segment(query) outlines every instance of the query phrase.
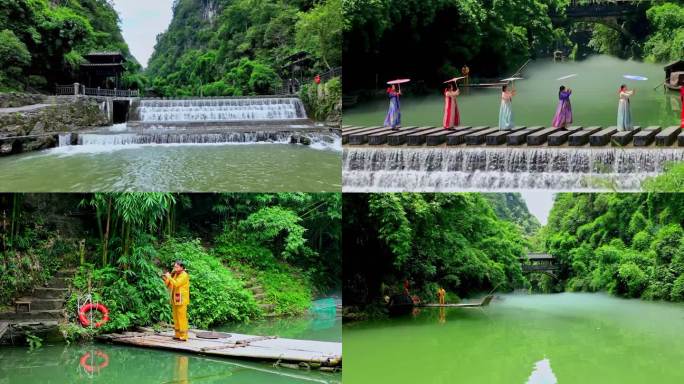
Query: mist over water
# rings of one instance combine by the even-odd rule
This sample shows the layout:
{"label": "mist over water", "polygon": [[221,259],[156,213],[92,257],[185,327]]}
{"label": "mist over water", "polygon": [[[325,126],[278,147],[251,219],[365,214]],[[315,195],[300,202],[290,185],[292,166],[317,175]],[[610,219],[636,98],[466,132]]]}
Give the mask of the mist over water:
{"label": "mist over water", "polygon": [[[558,101],[558,90],[561,85],[572,88],[573,92],[571,99],[574,120],[573,125],[590,126],[616,126],[619,85],[625,84],[636,91],[631,103],[633,124],[644,126],[652,125],[669,126],[678,124],[681,110],[678,93],[664,92],[662,86],[654,90],[665,78],[663,65],[621,59],[605,55],[594,55],[582,61],[555,63],[548,58],[529,63],[522,75],[525,79],[514,82],[517,93],[513,100],[514,121],[516,125],[531,126],[535,125],[550,126]],[[501,88],[462,90],[462,94],[457,98],[462,125],[486,125],[497,126],[498,120]],[[440,89],[435,89],[433,94],[424,96],[412,95],[410,85],[404,87],[406,95],[402,99],[402,126],[441,126],[443,114],[443,97]],[[387,101],[384,96],[344,110],[344,125],[381,125],[387,111]],[[647,81],[636,81],[622,78],[627,74],[649,77]],[[578,75],[561,81],[555,79],[572,74]],[[471,68],[471,73],[477,73],[477,68]]]}
{"label": "mist over water", "polygon": [[684,341],[684,305],[615,298],[604,294],[564,293],[544,295],[510,294],[498,295],[486,309],[449,309],[423,308],[416,316],[348,323],[344,325],[345,381],[362,384],[383,382],[436,383],[483,383],[494,384],[607,383],[638,384],[655,382],[664,383],[684,383],[684,371],[678,369],[684,356],[684,349],[679,347]]}

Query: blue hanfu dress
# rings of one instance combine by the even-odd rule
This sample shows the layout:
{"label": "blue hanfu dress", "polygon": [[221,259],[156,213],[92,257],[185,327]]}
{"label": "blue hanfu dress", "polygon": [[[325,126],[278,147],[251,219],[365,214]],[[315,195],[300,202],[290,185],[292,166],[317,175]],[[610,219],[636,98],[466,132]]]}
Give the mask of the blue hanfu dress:
{"label": "blue hanfu dress", "polygon": [[633,91],[621,91],[619,96],[619,100],[617,120],[617,127],[619,131],[632,130],[633,128],[631,115],[630,104],[630,100],[629,98],[633,95]]}
{"label": "blue hanfu dress", "polygon": [[511,130],[514,128],[512,106],[512,92],[502,92],[501,97],[501,103],[499,115],[499,130]]}
{"label": "blue hanfu dress", "polygon": [[556,112],[552,121],[552,126],[559,128],[566,127],[567,125],[572,123],[572,110],[570,100],[571,91],[563,91],[559,93],[559,101]]}
{"label": "blue hanfu dress", "polygon": [[389,97],[389,109],[384,122],[384,127],[391,127],[392,129],[399,128],[401,125],[400,100],[399,102],[400,93],[390,88],[387,92]]}

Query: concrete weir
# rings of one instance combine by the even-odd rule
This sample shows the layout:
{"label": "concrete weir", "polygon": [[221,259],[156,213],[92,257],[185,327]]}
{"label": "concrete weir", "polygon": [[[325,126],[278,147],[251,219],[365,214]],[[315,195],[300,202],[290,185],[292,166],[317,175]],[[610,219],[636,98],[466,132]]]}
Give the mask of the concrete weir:
{"label": "concrete weir", "polygon": [[[0,138],[0,145],[7,149],[5,154],[13,154],[33,150],[76,145],[181,144],[256,143],[286,143],[338,148],[341,140],[338,128],[315,123],[308,118],[301,100],[295,97],[283,96],[256,96],[247,97],[172,99],[136,98],[122,101],[117,99],[100,105],[102,112],[107,114],[113,126],[77,130],[70,132],[54,132],[37,135]],[[33,143],[41,143],[40,147]]]}
{"label": "concrete weir", "polygon": [[[391,132],[385,141],[374,136],[373,142],[363,139],[367,128],[344,126],[343,131],[343,190],[351,192],[412,191],[504,190],[539,189],[564,190],[602,190],[611,189],[627,191],[640,190],[642,181],[662,172],[667,163],[684,161],[684,135],[680,127],[637,127],[630,131],[618,131],[616,127],[569,127],[565,129],[521,126],[509,131],[485,127],[458,127],[454,132],[435,127],[409,128]],[[395,135],[408,138],[399,144],[388,141]]]}

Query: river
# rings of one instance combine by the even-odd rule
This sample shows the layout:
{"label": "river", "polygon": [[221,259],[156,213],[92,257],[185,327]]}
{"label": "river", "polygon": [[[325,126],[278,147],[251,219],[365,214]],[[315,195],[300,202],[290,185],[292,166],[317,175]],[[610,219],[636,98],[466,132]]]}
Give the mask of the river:
{"label": "river", "polygon": [[344,324],[345,383],[470,383],[507,384],[598,383],[605,384],[684,383],[684,372],[680,369],[684,356],[684,305],[679,304],[620,299],[603,294],[565,293],[549,295],[508,294],[499,296],[486,309],[422,309],[417,316]]}
{"label": "river", "polygon": [[7,192],[82,192],[105,191],[220,191],[251,192],[266,191],[339,192],[341,188],[341,147],[336,145],[308,147],[281,143],[218,143],[214,144],[93,144],[68,146],[0,158],[0,190]]}
{"label": "river", "polygon": [[[617,117],[618,87],[623,83],[636,90],[631,103],[634,124],[643,126],[656,125],[664,126],[679,125],[681,106],[678,93],[664,92],[662,86],[654,90],[655,86],[662,83],[664,76],[663,65],[620,59],[606,55],[594,55],[584,60],[555,63],[548,58],[529,63],[523,71],[524,80],[515,81],[517,96],[513,99],[514,121],[517,125],[533,126],[537,125],[550,126],[557,105],[559,85],[564,85],[574,90],[571,99],[573,109],[574,125],[589,126],[615,126]],[[462,125],[484,125],[497,126],[501,88],[473,88],[468,91],[462,87],[463,94],[458,98],[458,102]],[[402,126],[441,126],[444,102],[439,89],[428,96],[415,96],[408,93],[402,100]],[[346,125],[382,125],[387,109],[387,99],[383,97],[345,109],[343,118]],[[646,76],[648,81],[638,81],[623,79],[624,74]],[[578,75],[560,82],[556,79],[573,73]],[[471,73],[476,73],[478,68],[471,68]]]}
{"label": "river", "polygon": [[[273,367],[272,363],[264,363],[241,360],[225,359],[166,351],[96,343],[68,345],[47,343],[41,348],[29,351],[27,347],[0,347],[0,384],[14,383],[33,384],[56,383],[124,383],[147,384],[205,384],[235,382],[248,384],[295,383],[341,383],[341,373],[326,373]],[[342,342],[340,317],[319,316],[315,317],[285,318],[258,321],[250,324],[216,326],[216,330],[248,332],[277,335],[283,337]]]}

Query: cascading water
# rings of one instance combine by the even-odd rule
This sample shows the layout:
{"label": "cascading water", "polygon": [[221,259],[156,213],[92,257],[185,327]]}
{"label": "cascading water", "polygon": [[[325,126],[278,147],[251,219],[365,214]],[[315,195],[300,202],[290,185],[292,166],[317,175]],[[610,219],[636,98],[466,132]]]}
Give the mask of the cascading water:
{"label": "cascading water", "polygon": [[613,189],[630,191],[640,189],[642,181],[663,171],[664,165],[669,162],[684,161],[684,149],[634,149],[604,148],[597,149],[579,148],[496,148],[437,148],[431,149],[345,148],[343,155],[343,190],[376,192],[412,190],[419,191],[452,191],[477,189],[492,190],[548,189],[555,190],[592,190]]}
{"label": "cascading water", "polygon": [[285,144],[292,143],[292,137],[304,137],[308,139],[312,148],[319,149],[341,150],[341,140],[339,135],[315,132],[293,134],[293,132],[269,131],[257,131],[255,132],[231,132],[209,133],[181,133],[177,132],[169,133],[160,132],[139,134],[135,133],[103,134],[80,134],[78,138],[79,144],[84,145],[110,146],[140,144],[207,144],[230,143],[276,143]]}
{"label": "cascading water", "polygon": [[68,133],[64,134],[59,134],[58,137],[58,147],[62,147],[71,145],[72,137],[71,133]]}
{"label": "cascading water", "polygon": [[271,98],[240,98],[169,100],[141,100],[138,111],[141,122],[172,122],[223,121],[227,122],[234,121],[267,120],[284,120],[303,119],[307,118],[302,102],[298,98],[275,97]]}

